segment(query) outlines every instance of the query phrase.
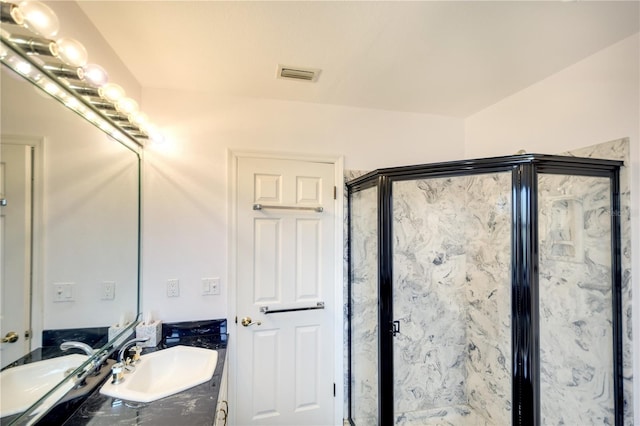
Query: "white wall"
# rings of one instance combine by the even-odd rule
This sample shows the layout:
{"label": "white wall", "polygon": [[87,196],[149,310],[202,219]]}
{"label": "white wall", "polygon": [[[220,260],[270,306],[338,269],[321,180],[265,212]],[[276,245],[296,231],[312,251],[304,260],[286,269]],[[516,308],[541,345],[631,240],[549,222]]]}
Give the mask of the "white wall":
{"label": "white wall", "polygon": [[[624,137],[630,137],[631,157],[631,167],[632,291],[635,296],[640,293],[640,203],[640,34],[636,34],[472,116],[465,121],[465,157],[477,157],[512,154],[521,149],[537,153],[559,153]],[[640,354],[640,299],[636,296],[633,303],[634,354]],[[640,380],[635,380],[634,387],[635,424],[640,424]],[[635,356],[634,377],[640,377],[640,357]]]}
{"label": "white wall", "polygon": [[[249,98],[221,98],[201,93],[145,89],[143,93],[143,107],[163,129],[169,140],[164,149],[150,147],[145,151],[143,249],[143,310],[150,310],[164,321],[175,321],[225,317],[227,313],[227,150],[254,150],[337,156],[344,156],[346,169],[374,169],[379,167],[456,159],[463,157],[463,120],[446,117]],[[222,292],[221,296],[200,296],[200,280],[205,277],[222,277]],[[167,298],[165,282],[169,279],[180,279],[180,298]]]}

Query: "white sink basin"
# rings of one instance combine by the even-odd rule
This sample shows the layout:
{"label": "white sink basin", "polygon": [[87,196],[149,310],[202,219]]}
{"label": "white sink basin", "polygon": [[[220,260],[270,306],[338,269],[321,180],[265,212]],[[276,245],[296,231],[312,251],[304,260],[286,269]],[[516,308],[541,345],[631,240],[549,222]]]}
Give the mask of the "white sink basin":
{"label": "white sink basin", "polygon": [[210,380],[213,375],[217,362],[218,354],[215,350],[186,346],[177,346],[170,348],[142,355],[133,372],[125,373],[124,380],[117,384],[113,384],[110,378],[101,388],[100,393],[109,396],[135,402],[150,402],[182,391]]}
{"label": "white sink basin", "polygon": [[[65,377],[68,370],[78,368],[89,356],[78,354],[68,355],[9,368],[0,373],[0,418],[24,411],[48,392]],[[60,398],[75,385],[70,381],[65,384],[65,387],[56,391]]]}

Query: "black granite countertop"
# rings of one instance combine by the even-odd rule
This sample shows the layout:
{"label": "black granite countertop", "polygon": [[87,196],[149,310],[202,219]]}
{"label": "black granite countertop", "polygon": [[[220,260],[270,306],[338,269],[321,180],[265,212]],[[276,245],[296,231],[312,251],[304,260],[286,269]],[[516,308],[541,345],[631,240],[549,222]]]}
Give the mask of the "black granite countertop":
{"label": "black granite countertop", "polygon": [[195,425],[212,425],[215,419],[217,402],[225,360],[227,339],[226,324],[200,321],[167,325],[163,325],[163,341],[157,348],[145,348],[142,354],[178,345],[194,346],[215,349],[219,352],[217,365],[212,378],[207,382],[184,391],[149,403],[139,403],[124,401],[100,394],[98,388],[63,424],[67,426],[90,425],[165,425],[172,426],[184,424]]}
{"label": "black granite countertop", "polygon": [[[228,334],[226,320],[208,320],[163,324],[161,343],[156,347],[143,349],[143,354],[179,345],[193,346],[218,350],[218,361],[212,378],[207,382],[184,391],[149,403],[138,403],[119,400],[99,393],[101,383],[87,396],[63,400],[38,421],[36,425],[137,425],[141,424],[156,425],[213,425],[216,413],[216,406],[224,367]],[[85,330],[78,331],[56,330],[44,341],[47,345],[33,351],[10,366],[19,365],[42,360],[66,354],[59,349],[59,344],[66,340],[88,341],[98,346],[107,342],[92,342],[92,334],[99,335],[94,330],[90,330],[88,335],[82,334]],[[9,423],[19,416],[15,415],[0,419],[2,425]]]}

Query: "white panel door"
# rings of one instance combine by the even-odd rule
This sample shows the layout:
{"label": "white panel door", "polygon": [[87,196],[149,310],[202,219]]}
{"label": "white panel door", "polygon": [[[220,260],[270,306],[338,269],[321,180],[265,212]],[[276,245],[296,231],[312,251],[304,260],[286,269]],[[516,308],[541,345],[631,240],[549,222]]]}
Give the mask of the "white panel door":
{"label": "white panel door", "polygon": [[15,145],[3,143],[0,146],[0,201],[0,213],[0,337],[4,337],[14,331],[18,336],[17,341],[0,342],[0,363],[2,368],[29,352],[29,339],[25,334],[29,330],[30,308],[29,301],[31,265],[31,226],[32,184],[32,154],[31,147],[26,145]]}
{"label": "white panel door", "polygon": [[[250,158],[240,157],[238,161],[237,190],[237,308],[238,322],[236,326],[237,354],[236,422],[238,426],[259,425],[332,425],[334,413],[334,300],[335,236],[334,164],[319,162]],[[324,305],[324,309],[305,309],[318,308],[319,303]]]}

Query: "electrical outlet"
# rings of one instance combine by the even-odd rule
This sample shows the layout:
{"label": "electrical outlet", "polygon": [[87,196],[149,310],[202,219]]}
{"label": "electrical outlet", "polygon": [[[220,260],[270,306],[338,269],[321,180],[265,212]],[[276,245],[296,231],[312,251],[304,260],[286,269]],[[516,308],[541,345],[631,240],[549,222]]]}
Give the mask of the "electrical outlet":
{"label": "electrical outlet", "polygon": [[167,281],[167,296],[170,297],[179,297],[180,294],[179,289],[179,280],[177,279],[171,279]]}
{"label": "electrical outlet", "polygon": [[74,283],[54,283],[54,287],[53,302],[70,302],[75,300],[73,296],[73,289]]}
{"label": "electrical outlet", "polygon": [[220,278],[202,278],[202,295],[220,295]]}
{"label": "electrical outlet", "polygon": [[111,281],[105,281],[102,283],[101,292],[101,300],[114,300],[115,298],[115,282]]}

